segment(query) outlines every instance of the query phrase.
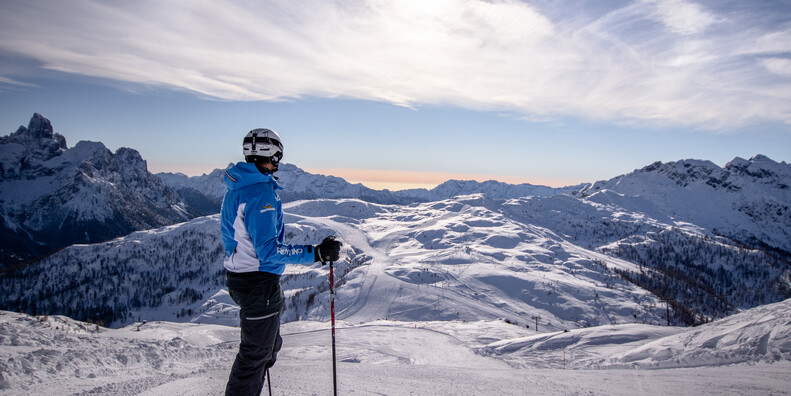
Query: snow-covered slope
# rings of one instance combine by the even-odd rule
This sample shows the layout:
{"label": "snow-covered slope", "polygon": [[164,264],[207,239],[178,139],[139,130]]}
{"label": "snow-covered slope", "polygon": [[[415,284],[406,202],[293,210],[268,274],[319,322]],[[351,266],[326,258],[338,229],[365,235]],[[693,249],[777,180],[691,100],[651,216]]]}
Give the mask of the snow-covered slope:
{"label": "snow-covered slope", "polygon": [[[610,325],[537,335],[532,330],[498,321],[403,322],[379,321],[356,325],[339,323],[337,333],[338,393],[403,395],[414,394],[597,394],[622,395],[687,394],[785,394],[791,386],[791,301],[760,307],[693,329],[671,328],[638,324]],[[238,328],[215,325],[180,324],[169,322],[139,322],[114,331],[62,317],[32,317],[0,310],[0,394],[74,394],[211,395],[222,394],[239,340]],[[284,345],[271,372],[273,394],[326,394],[332,391],[329,323],[299,321],[283,325]]]}
{"label": "snow-covered slope", "polygon": [[27,128],[21,127],[11,135],[0,138],[0,259],[1,267],[9,266],[23,260],[30,259],[71,244],[97,242],[128,233],[135,230],[152,228],[192,218],[196,213],[159,179],[148,172],[145,162],[136,150],[121,147],[113,155],[102,143],[82,141],[72,148],[68,148],[64,137],[54,133],[51,122],[39,114],[34,114]]}
{"label": "snow-covered slope", "polygon": [[[7,273],[2,279],[4,293],[0,294],[0,306],[27,312],[54,314],[59,313],[80,320],[90,320],[116,326],[142,319],[221,323],[234,325],[238,323],[238,308],[231,302],[224,285],[223,252],[219,231],[219,215],[195,218],[188,222],[132,233],[124,237],[97,244],[73,245],[26,267]],[[293,267],[282,279],[289,298],[301,298],[303,306],[309,294],[327,290],[325,276],[320,264],[309,267]],[[333,231],[298,223],[288,225],[286,231],[291,243],[316,243]],[[339,276],[359,263],[363,256],[348,248],[347,260],[339,265]],[[288,314],[292,321],[300,311],[295,309]]]}
{"label": "snow-covered slope", "polygon": [[791,299],[784,301],[755,308],[716,321],[692,328],[664,327],[636,324],[599,327],[501,340],[480,348],[482,355],[496,356],[516,367],[559,367],[557,359],[548,359],[550,354],[565,351],[569,368],[603,367],[610,368],[669,368],[715,366],[745,363],[771,363],[781,361],[791,361]]}
{"label": "snow-covered slope", "polygon": [[[502,214],[524,223],[546,227],[576,245],[585,247],[611,257],[621,258],[637,265],[638,269],[613,268],[622,276],[670,301],[682,321],[689,324],[702,323],[713,318],[733,313],[739,308],[747,308],[778,301],[791,297],[791,267],[788,256],[778,254],[772,250],[752,249],[730,239],[713,235],[697,225],[673,219],[651,208],[650,204],[644,202],[641,209],[629,209],[614,203],[605,204],[569,196],[522,198],[503,203]],[[639,202],[641,198],[633,197],[632,202]]]}

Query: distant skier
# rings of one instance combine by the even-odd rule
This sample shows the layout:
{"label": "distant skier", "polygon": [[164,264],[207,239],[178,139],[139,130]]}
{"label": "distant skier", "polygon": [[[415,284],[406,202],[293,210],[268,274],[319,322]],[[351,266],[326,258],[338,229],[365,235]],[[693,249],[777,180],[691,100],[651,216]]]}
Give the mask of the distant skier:
{"label": "distant skier", "polygon": [[304,264],[327,260],[338,261],[342,243],[330,235],[317,245],[289,245],[284,243],[284,226],[282,206],[277,191],[280,187],[273,176],[283,155],[282,140],[278,134],[268,129],[254,129],[247,134],[243,141],[243,153],[246,162],[240,162],[225,172],[225,182],[228,188],[222,204],[221,215],[221,228],[225,254],[226,283],[231,297],[240,307],[241,343],[227,383],[226,395],[260,395],[263,386],[266,370],[274,364],[282,343],[279,331],[284,298],[279,279],[287,264]]}

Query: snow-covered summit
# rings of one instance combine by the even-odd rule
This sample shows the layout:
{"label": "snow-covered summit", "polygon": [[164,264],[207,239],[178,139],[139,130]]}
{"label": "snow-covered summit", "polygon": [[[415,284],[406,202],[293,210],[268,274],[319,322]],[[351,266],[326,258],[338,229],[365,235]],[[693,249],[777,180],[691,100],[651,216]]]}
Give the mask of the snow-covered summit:
{"label": "snow-covered summit", "polygon": [[780,194],[776,196],[779,199],[787,199],[791,194],[791,186],[788,184],[791,179],[791,166],[785,162],[776,162],[763,155],[756,155],[749,160],[745,160],[738,157],[726,164],[724,169],[732,175],[742,177],[745,181],[748,180],[765,185],[769,191],[779,192],[784,192],[785,195]]}

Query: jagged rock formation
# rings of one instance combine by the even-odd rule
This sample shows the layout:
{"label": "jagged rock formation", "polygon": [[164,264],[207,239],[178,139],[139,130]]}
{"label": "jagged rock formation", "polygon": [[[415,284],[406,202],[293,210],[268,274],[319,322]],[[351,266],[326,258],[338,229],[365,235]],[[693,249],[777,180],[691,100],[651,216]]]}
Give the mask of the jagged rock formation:
{"label": "jagged rock formation", "polygon": [[64,136],[55,133],[49,120],[37,113],[31,119],[27,128],[23,126],[9,136],[0,138],[0,257],[1,267],[9,267],[76,243],[94,243],[127,234],[132,231],[157,227],[194,218],[198,213],[186,204],[160,179],[148,172],[146,163],[135,149],[120,148],[114,154],[99,142],[82,141],[69,149]]}

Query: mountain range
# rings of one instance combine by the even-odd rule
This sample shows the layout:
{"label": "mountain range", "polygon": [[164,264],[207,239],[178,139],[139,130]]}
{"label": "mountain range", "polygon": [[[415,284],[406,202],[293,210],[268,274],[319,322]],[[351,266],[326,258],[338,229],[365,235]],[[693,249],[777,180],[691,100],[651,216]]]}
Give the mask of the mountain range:
{"label": "mountain range", "polygon": [[[333,176],[311,174],[292,164],[282,163],[277,173],[279,183],[283,188],[279,193],[283,202],[324,198],[328,199],[345,198],[359,199],[368,202],[386,204],[409,204],[434,201],[451,198],[456,196],[483,193],[493,198],[504,199],[532,196],[548,196],[569,193],[580,190],[584,185],[556,188],[525,183],[515,185],[491,180],[483,182],[455,180],[449,180],[430,190],[424,189],[412,189],[395,191],[370,189],[361,184],[352,184],[341,178]],[[224,169],[216,169],[208,174],[197,176],[188,176],[182,173],[158,173],[157,175],[186,201],[195,207],[199,207],[206,214],[218,213],[226,188],[223,179],[223,171],[234,164],[230,164]]]}
{"label": "mountain range", "polygon": [[[345,240],[345,260],[339,265],[339,318],[360,323],[383,318],[402,320],[488,320],[499,318],[523,325],[555,330],[619,323],[701,324],[745,309],[791,298],[791,224],[789,220],[791,165],[758,155],[748,160],[737,158],[722,167],[707,161],[689,160],[653,164],[609,180],[561,189],[494,182],[449,181],[431,190],[375,191],[333,176],[313,175],[287,163],[278,171],[287,215],[287,239],[292,243],[315,243],[331,232]],[[58,314],[120,326],[140,318],[235,324],[237,309],[224,291],[217,214],[224,189],[221,168],[198,178],[177,174],[150,175],[136,150],[120,149],[114,154],[99,143],[81,142],[71,149],[38,113],[28,126],[1,140],[3,234],[43,249],[72,245],[29,264],[4,272],[0,308],[37,314]],[[324,319],[329,314],[326,269],[318,265],[290,267],[282,280],[289,303],[283,320]],[[56,224],[29,221],[66,213],[95,223],[61,221]],[[38,236],[40,232],[64,233],[77,241],[50,242]],[[89,240],[103,229],[113,229],[118,238],[99,243]],[[23,254],[6,245],[6,255],[18,260]]]}

